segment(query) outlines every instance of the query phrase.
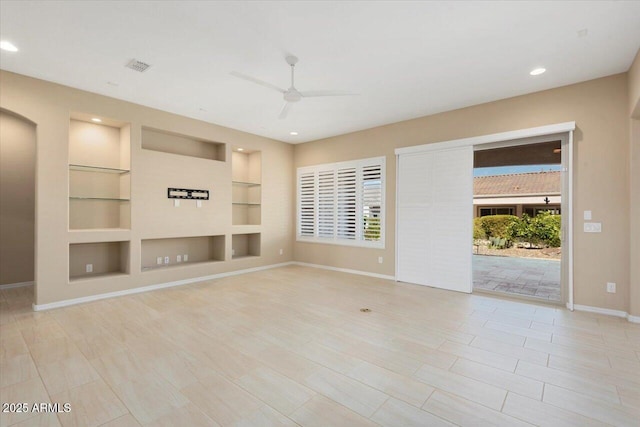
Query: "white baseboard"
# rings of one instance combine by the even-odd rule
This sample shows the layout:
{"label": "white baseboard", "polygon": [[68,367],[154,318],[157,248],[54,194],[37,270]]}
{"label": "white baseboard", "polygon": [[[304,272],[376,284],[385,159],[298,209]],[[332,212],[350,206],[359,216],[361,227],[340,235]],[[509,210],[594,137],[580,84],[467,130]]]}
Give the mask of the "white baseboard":
{"label": "white baseboard", "polygon": [[309,267],[322,269],[341,272],[360,275],[378,278],[390,280],[394,280],[395,282],[395,277],[390,275],[385,275],[363,271],[350,269],[333,267],[324,265],[314,264],[294,261],[290,264],[295,265]]}
{"label": "white baseboard", "polygon": [[155,290],[185,285],[210,280],[249,273],[264,270],[287,266],[293,264],[292,262],[281,263],[258,267],[204,276],[157,284],[141,287],[88,296],[53,302],[45,304],[33,304],[33,311],[41,311],[105,299],[122,296],[146,292]]}
{"label": "white baseboard", "polygon": [[16,288],[24,287],[28,286],[32,286],[34,285],[34,281],[28,281],[26,282],[20,282],[8,284],[0,285],[0,290]]}
{"label": "white baseboard", "polygon": [[626,319],[630,322],[635,323],[640,323],[640,316],[635,316],[631,315],[624,311],[589,306],[574,304],[574,309],[578,311],[590,312],[593,313],[612,316]]}

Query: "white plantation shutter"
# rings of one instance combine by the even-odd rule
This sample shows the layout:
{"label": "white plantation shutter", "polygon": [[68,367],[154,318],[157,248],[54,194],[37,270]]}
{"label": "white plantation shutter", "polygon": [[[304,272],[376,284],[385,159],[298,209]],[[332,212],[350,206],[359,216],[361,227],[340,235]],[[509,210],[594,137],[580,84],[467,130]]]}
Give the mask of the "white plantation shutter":
{"label": "white plantation shutter", "polygon": [[354,240],[356,237],[356,214],[357,210],[356,203],[356,168],[346,168],[337,170],[337,238]]}
{"label": "white plantation shutter", "polygon": [[382,197],[382,167],[378,164],[364,166],[362,170],[361,187],[361,205],[363,221],[361,221],[363,240],[376,240],[380,237]]}
{"label": "white plantation shutter", "polygon": [[432,150],[418,153],[402,154],[398,157],[397,232],[398,243],[397,258],[397,280],[471,293],[471,260],[473,177],[473,147],[462,148]]}
{"label": "white plantation shutter", "polygon": [[318,237],[333,237],[335,232],[335,195],[336,191],[335,178],[335,174],[333,170],[321,171],[318,174],[318,181],[319,185],[318,192]]}
{"label": "white plantation shutter", "polygon": [[384,248],[383,222],[384,202],[384,183],[385,157],[298,168],[298,240]]}
{"label": "white plantation shutter", "polygon": [[299,235],[306,236],[315,236],[316,224],[315,204],[316,198],[316,184],[315,174],[312,172],[301,174],[298,181],[299,185]]}

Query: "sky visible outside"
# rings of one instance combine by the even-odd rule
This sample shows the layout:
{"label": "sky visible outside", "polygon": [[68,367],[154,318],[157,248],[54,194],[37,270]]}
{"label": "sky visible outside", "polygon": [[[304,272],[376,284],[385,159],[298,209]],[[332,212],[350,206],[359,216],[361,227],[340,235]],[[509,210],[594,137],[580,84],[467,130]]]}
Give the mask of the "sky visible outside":
{"label": "sky visible outside", "polygon": [[474,177],[497,175],[513,174],[546,171],[561,171],[561,165],[550,164],[552,165],[532,165],[510,166],[492,167],[474,168]]}

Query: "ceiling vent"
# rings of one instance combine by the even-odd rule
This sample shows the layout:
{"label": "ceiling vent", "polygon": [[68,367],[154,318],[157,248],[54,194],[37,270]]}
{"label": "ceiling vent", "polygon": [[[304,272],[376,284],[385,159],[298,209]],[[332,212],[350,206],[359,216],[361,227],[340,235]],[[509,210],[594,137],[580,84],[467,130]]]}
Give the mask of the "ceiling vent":
{"label": "ceiling vent", "polygon": [[142,72],[146,71],[150,66],[150,64],[134,59],[133,59],[125,66],[135,71]]}

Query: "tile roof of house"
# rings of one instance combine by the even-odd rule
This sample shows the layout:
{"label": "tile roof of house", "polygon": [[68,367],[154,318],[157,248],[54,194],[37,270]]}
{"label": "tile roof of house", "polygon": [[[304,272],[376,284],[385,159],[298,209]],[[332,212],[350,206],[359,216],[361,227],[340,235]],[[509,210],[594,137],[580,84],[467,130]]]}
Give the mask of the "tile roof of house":
{"label": "tile roof of house", "polygon": [[554,193],[559,194],[561,191],[561,173],[558,171],[550,171],[546,172],[541,172],[501,175],[474,177],[474,195],[478,196],[483,195],[509,195],[532,194],[552,194]]}

